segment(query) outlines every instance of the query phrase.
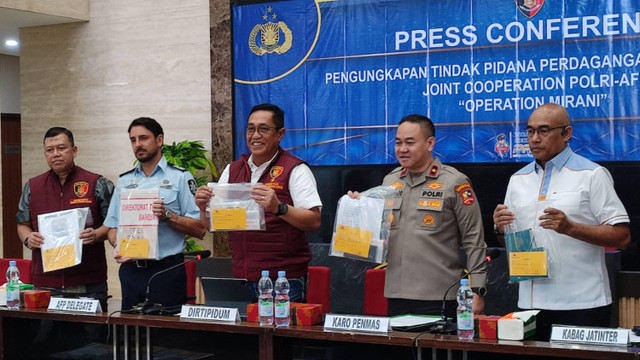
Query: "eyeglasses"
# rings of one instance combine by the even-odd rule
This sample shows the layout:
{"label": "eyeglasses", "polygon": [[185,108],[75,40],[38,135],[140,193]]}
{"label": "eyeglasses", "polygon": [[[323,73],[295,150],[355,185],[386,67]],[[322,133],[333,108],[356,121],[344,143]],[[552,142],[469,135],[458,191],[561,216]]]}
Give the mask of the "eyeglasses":
{"label": "eyeglasses", "polygon": [[532,137],[537,132],[540,136],[545,137],[549,135],[551,131],[556,129],[560,129],[564,130],[567,126],[548,127],[549,126],[541,126],[537,128],[529,127],[526,128],[526,132],[528,137]]}
{"label": "eyeglasses", "polygon": [[253,126],[247,126],[246,128],[245,126],[245,131],[246,135],[253,135],[256,131],[257,130],[260,135],[266,135],[269,131],[271,129],[278,129],[277,127],[261,126],[257,127],[257,128]]}

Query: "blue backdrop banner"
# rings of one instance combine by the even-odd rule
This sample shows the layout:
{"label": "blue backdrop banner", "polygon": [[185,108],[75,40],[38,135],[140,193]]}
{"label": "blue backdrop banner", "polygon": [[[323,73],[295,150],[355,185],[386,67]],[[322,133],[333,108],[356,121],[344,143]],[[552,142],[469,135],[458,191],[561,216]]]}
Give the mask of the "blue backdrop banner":
{"label": "blue backdrop banner", "polygon": [[394,139],[397,124],[403,116],[414,113],[428,115],[436,125],[435,155],[445,162],[498,162],[531,161],[525,130],[527,118],[537,106],[550,102],[563,104],[569,112],[574,130],[571,145],[573,150],[595,161],[640,160],[640,2],[635,0],[333,0],[293,0],[233,6],[234,103],[235,109],[235,156],[247,151],[243,131],[251,106],[267,102],[279,105],[285,112],[286,133],[281,145],[313,165],[395,164]]}

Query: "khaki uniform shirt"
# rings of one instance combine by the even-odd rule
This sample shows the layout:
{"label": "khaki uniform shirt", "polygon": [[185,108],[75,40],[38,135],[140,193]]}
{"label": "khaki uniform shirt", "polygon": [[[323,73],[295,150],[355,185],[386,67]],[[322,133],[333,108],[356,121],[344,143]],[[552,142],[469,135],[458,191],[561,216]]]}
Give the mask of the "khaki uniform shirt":
{"label": "khaki uniform shirt", "polygon": [[[486,250],[480,208],[468,178],[454,168],[443,164],[436,158],[423,174],[412,174],[402,168],[397,168],[384,178],[383,185],[397,186],[393,201],[393,218],[387,256],[388,264],[385,283],[385,296],[389,298],[420,300],[442,300],[445,291],[463,275],[464,265],[460,259],[459,248],[463,247],[467,256],[467,269],[474,269],[470,283],[471,287],[484,287],[486,283],[486,264],[483,264]],[[455,299],[457,285],[447,295],[448,300]]]}

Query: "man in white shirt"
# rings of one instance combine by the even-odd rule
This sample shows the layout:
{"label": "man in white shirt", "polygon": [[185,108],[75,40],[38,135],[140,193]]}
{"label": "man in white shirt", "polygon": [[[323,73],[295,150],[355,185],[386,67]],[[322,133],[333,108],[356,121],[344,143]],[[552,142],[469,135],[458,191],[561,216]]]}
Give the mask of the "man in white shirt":
{"label": "man in white shirt", "polygon": [[[261,276],[261,270],[269,270],[271,278],[275,281],[278,270],[285,270],[291,288],[289,294],[291,301],[304,301],[306,292],[306,277],[311,254],[305,232],[319,230],[321,223],[320,211],[322,206],[314,176],[306,163],[283,149],[279,145],[285,133],[284,122],[284,113],[277,105],[267,104],[253,106],[245,129],[246,141],[250,152],[227,166],[219,179],[219,183],[238,183],[249,182],[253,184],[251,195],[254,200],[265,209],[266,231],[237,231],[228,233],[232,259],[232,276],[238,278],[245,278],[249,280],[252,294],[257,299],[257,283]],[[211,197],[215,195],[208,186],[202,186],[195,192],[196,203],[200,209],[201,220],[209,227],[209,221],[206,207]]]}
{"label": "man in white shirt", "polygon": [[572,135],[572,129],[566,109],[556,104],[543,104],[531,114],[526,130],[530,149],[536,160],[514,174],[510,179],[504,204],[499,204],[494,211],[493,217],[496,233],[503,236],[506,227],[517,218],[519,208],[537,201],[547,200],[552,204],[545,208],[537,224],[548,235],[550,251],[554,253],[557,260],[555,270],[549,277],[520,282],[518,307],[525,309],[541,309],[537,322],[538,340],[548,340],[552,324],[607,327],[610,323],[612,297],[605,262],[605,247],[626,248],[630,242],[629,219],[627,212],[614,190],[612,177],[605,168],[573,152],[568,145]]}

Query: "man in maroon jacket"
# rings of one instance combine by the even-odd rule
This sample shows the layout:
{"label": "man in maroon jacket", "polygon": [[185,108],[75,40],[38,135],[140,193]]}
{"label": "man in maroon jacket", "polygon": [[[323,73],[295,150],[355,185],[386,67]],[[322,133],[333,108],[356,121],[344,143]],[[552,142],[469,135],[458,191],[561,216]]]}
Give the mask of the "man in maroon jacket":
{"label": "man in maroon jacket", "polygon": [[[108,228],[101,226],[106,215],[114,188],[113,183],[100,175],[89,172],[74,164],[77,151],[71,131],[61,127],[53,127],[47,131],[44,137],[44,155],[51,170],[29,180],[25,185],[20,201],[17,216],[17,229],[19,237],[25,246],[32,251],[31,273],[33,285],[41,289],[51,290],[53,296],[78,296],[94,298],[100,300],[102,306],[106,311],[107,289],[107,266],[104,245],[107,235]],[[81,207],[88,207],[90,211],[85,227],[80,233],[83,245],[82,262],[76,266],[48,272],[43,272],[41,245],[48,240],[38,231],[37,215]]]}
{"label": "man in maroon jacket", "polygon": [[[229,233],[229,240],[232,257],[232,276],[238,278],[245,278],[249,280],[252,294],[257,299],[257,282],[261,276],[261,270],[269,270],[271,276],[274,281],[278,270],[285,270],[291,288],[289,293],[291,301],[304,301],[306,294],[306,279],[311,252],[304,232],[319,230],[321,223],[320,209],[322,205],[314,176],[306,163],[283,149],[279,145],[285,133],[284,122],[284,113],[278,106],[270,104],[263,104],[252,107],[245,130],[246,141],[250,152],[226,167],[219,179],[219,183],[253,183],[251,194],[253,199],[264,208],[266,227],[266,231],[238,231]],[[206,207],[210,198],[214,195],[210,187],[202,186],[196,192],[196,203],[200,209],[200,219],[209,227]]]}

